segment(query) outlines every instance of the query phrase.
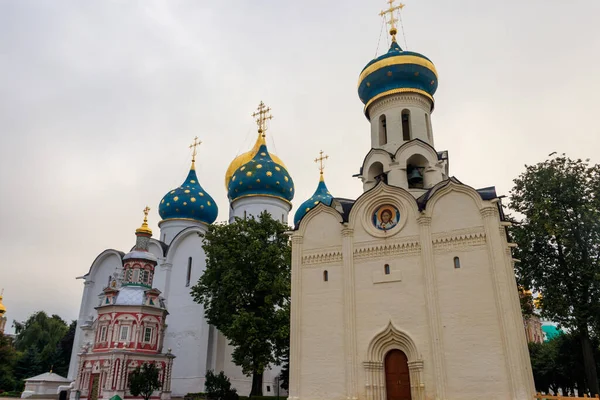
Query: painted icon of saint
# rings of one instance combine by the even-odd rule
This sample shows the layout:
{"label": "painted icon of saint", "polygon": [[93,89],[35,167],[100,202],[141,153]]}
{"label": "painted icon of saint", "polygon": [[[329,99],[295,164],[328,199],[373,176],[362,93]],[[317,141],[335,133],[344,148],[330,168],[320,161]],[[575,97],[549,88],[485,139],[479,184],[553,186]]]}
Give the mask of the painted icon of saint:
{"label": "painted icon of saint", "polygon": [[399,211],[394,207],[387,205],[381,207],[375,211],[373,221],[376,228],[382,230],[390,230],[398,224],[399,218]]}

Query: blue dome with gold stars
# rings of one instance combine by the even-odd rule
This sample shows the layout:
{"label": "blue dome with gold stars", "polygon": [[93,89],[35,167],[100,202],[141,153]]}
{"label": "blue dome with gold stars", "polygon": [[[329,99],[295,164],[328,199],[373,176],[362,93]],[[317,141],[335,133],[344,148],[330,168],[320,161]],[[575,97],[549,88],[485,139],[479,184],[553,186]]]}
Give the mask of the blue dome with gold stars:
{"label": "blue dome with gold stars", "polygon": [[309,211],[320,203],[330,206],[332,202],[333,198],[326,185],[324,181],[323,174],[321,174],[320,180],[316,190],[311,198],[302,203],[296,212],[294,218],[294,225],[297,226],[301,220]]}
{"label": "blue dome with gold stars", "polygon": [[405,92],[417,93],[427,97],[432,101],[438,85],[437,71],[433,63],[425,56],[416,52],[404,51],[393,39],[389,52],[369,62],[361,72],[358,84],[358,92],[360,99],[365,105],[365,112],[369,118],[367,109],[372,102],[387,95]]}
{"label": "blue dome with gold stars", "polygon": [[255,196],[275,197],[290,202],[294,196],[294,185],[291,177],[284,166],[274,161],[268,151],[263,139],[263,141],[254,157],[249,161],[238,168],[233,174],[228,185],[228,196],[231,202],[244,197]]}
{"label": "blue dome with gold stars", "polygon": [[198,182],[194,164],[192,162],[192,166],[185,181],[178,187],[172,190],[164,196],[159,205],[159,214],[163,220],[176,219],[188,219],[211,224],[216,220],[218,213],[218,208],[214,200],[202,187]]}

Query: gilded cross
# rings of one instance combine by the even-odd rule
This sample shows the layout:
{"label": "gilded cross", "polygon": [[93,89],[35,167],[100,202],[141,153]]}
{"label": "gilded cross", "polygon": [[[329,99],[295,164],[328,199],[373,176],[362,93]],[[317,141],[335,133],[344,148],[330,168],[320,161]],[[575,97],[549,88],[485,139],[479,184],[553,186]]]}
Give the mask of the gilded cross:
{"label": "gilded cross", "polygon": [[270,107],[266,107],[264,103],[261,101],[256,111],[252,115],[255,119],[258,126],[258,132],[264,136],[267,129],[266,122],[274,117],[270,113],[271,110]]}
{"label": "gilded cross", "polygon": [[330,157],[327,155],[324,156],[324,153],[321,149],[319,157],[314,160],[316,164],[317,162],[319,165],[320,174],[322,175],[324,170],[324,161],[328,159]]}
{"label": "gilded cross", "polygon": [[197,135],[194,139],[194,141],[189,147],[191,150],[193,147],[192,156],[192,163],[195,163],[195,158],[197,154],[197,147],[203,142],[199,140],[198,139]]}
{"label": "gilded cross", "polygon": [[151,209],[147,206],[146,206],[143,211],[144,215],[144,223],[147,223],[147,219],[149,212]]}
{"label": "gilded cross", "polygon": [[389,18],[387,22],[390,26],[390,34],[392,37],[392,41],[396,43],[396,35],[397,33],[396,22],[398,22],[398,19],[394,17],[394,11],[403,9],[406,5],[400,2],[398,6],[394,6],[394,2],[397,0],[387,0],[389,7],[387,10],[382,10],[379,15],[382,16],[389,14]]}

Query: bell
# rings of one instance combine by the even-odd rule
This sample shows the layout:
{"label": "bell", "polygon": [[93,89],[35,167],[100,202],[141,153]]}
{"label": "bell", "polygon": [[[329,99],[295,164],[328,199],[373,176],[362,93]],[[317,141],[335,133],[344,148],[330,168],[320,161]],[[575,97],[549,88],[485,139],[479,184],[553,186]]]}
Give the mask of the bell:
{"label": "bell", "polygon": [[408,173],[408,181],[411,186],[413,186],[418,185],[423,183],[423,177],[421,173],[417,167],[413,168],[411,172]]}

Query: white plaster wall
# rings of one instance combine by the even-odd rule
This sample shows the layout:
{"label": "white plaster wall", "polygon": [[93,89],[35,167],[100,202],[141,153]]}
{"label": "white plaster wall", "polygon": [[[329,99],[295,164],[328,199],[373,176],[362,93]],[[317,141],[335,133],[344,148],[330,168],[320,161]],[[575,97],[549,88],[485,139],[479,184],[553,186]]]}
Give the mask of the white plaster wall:
{"label": "white plaster wall", "polygon": [[[300,397],[308,399],[338,399],[345,398],[346,391],[344,337],[343,283],[342,268],[340,264],[330,264],[317,267],[307,267],[302,270],[303,293],[301,307],[305,310],[313,310],[303,314],[302,318],[301,359],[301,375],[302,385]],[[323,281],[323,270],[328,270],[328,282]],[[326,388],[323,383],[326,376]]]}
{"label": "white plaster wall", "polygon": [[[203,306],[195,302],[190,293],[192,289],[205,269],[205,256],[202,247],[202,240],[194,230],[177,239],[168,253],[167,262],[172,264],[170,280],[168,290],[167,307],[169,314],[166,320],[168,325],[165,334],[164,349],[172,348],[172,352],[176,357],[173,364],[172,383],[172,391],[174,396],[182,396],[189,392],[199,392],[204,391],[204,379],[207,368],[209,326],[205,320]],[[186,277],[189,257],[192,257],[192,265],[190,285],[186,288]]]}
{"label": "white plaster wall", "polygon": [[198,227],[206,230],[206,224],[198,221],[185,219],[171,219],[169,220],[164,220],[159,223],[160,232],[160,236],[158,239],[163,242],[170,245],[175,236],[185,229],[191,227]]}
{"label": "white plaster wall", "polygon": [[[241,218],[260,215],[262,212],[266,211],[270,213],[273,219],[279,220],[283,223],[287,224],[288,216],[291,206],[288,202],[270,197],[252,196],[248,197],[242,198],[233,202],[230,207],[230,214],[229,223],[233,222],[235,217]],[[243,215],[245,211],[247,215]]]}
{"label": "white plaster wall", "polygon": [[99,255],[90,268],[88,275],[83,279],[84,287],[73,347],[69,366],[68,379],[75,379],[78,362],[77,354],[81,351],[81,347],[88,342],[94,343],[93,331],[85,331],[81,329],[81,325],[88,321],[93,321],[98,317],[95,308],[99,303],[99,296],[104,288],[108,286],[108,280],[109,276],[122,271],[122,262],[119,253],[113,250],[107,250]]}

